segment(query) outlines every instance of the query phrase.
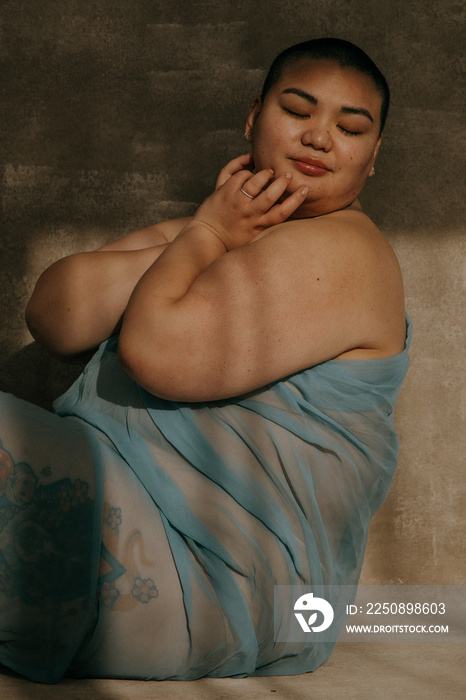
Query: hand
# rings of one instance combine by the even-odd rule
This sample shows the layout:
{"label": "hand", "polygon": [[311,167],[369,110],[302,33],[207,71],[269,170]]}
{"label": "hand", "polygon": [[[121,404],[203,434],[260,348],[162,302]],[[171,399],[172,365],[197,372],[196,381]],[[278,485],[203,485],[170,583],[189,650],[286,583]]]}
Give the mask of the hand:
{"label": "hand", "polygon": [[285,198],[281,201],[291,177],[289,172],[274,179],[272,170],[263,170],[253,175],[248,168],[252,166],[252,156],[240,156],[229,163],[221,172],[217,181],[217,190],[205,200],[194,216],[194,220],[210,229],[222,242],[228,251],[246,244],[265,229],[283,222],[302,204],[308,191],[307,187],[301,188]]}
{"label": "hand", "polygon": [[251,173],[254,168],[254,163],[252,154],[244,154],[232,160],[220,171],[216,184],[216,190],[221,188],[233,174],[242,170],[247,171]]}

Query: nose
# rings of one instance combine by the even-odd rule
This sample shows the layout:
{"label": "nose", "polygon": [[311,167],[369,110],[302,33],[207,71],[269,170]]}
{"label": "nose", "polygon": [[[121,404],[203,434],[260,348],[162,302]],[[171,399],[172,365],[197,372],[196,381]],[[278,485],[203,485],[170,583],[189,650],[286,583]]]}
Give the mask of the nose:
{"label": "nose", "polygon": [[330,131],[325,123],[313,120],[307,123],[301,138],[303,145],[311,147],[315,150],[319,150],[327,152],[332,148],[332,141]]}

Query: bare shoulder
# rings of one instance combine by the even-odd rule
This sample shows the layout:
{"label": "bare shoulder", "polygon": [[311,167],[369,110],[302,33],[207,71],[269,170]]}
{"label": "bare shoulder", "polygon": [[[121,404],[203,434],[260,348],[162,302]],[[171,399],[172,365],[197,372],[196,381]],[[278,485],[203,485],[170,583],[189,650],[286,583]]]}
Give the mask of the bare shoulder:
{"label": "bare shoulder", "polygon": [[403,285],[399,263],[391,245],[372,220],[361,211],[353,210],[344,210],[313,219],[292,220],[274,227],[265,232],[262,245],[270,247],[271,253],[293,262],[295,279],[308,280],[314,289],[316,280],[326,295],[333,295],[337,304],[344,296],[349,302],[352,321],[359,329],[359,341],[352,347],[337,355],[335,359],[362,359],[389,356],[400,352],[404,347],[406,331]]}
{"label": "bare shoulder", "polygon": [[379,250],[394,257],[394,253],[387,240],[368,216],[359,210],[344,210],[313,218],[290,220],[267,229],[253,239],[254,242],[262,238],[278,238],[299,240],[306,249],[315,250],[323,245],[329,255],[334,248],[348,248],[348,252],[356,247],[359,253]]}
{"label": "bare shoulder", "polygon": [[297,263],[305,265],[310,257],[321,265],[337,263],[340,270],[362,270],[366,280],[380,281],[377,265],[381,263],[387,275],[399,273],[399,265],[394,252],[388,241],[372,221],[363,212],[352,210],[336,212],[312,219],[289,220],[264,231],[253,239],[252,243],[262,242],[263,246],[275,251],[280,250],[295,249]]}
{"label": "bare shoulder", "polygon": [[393,251],[375,226],[361,214],[338,213],[311,220],[289,221],[269,229],[250,243],[231,250],[220,256],[199,275],[183,298],[176,303],[176,321],[170,327],[170,352],[164,354],[165,362],[158,358],[154,369],[152,346],[147,356],[151,381],[157,371],[157,391],[166,398],[187,401],[213,400],[244,394],[302,370],[329,360],[346,358],[365,359],[395,355],[403,349],[405,340],[404,306],[400,273]]}

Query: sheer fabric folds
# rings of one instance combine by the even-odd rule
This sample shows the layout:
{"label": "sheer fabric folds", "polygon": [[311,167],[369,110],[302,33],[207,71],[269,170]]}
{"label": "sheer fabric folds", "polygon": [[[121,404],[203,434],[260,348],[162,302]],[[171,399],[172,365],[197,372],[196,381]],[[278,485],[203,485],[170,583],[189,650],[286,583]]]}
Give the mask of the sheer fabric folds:
{"label": "sheer fabric folds", "polygon": [[408,367],[411,326],[408,318],[406,347],[403,353],[386,359],[330,361],[308,369],[251,394],[227,401],[198,404],[168,402],[146,393],[121,370],[116,357],[117,337],[104,343],[71,389],[55,403],[56,416],[1,394],[0,507],[0,662],[37,681],[54,682],[63,675],[188,680],[201,677],[295,674],[314,670],[329,658],[333,644],[274,643],[274,585],[358,584],[370,520],[387,495],[397,465],[398,441],[393,425],[393,410]]}

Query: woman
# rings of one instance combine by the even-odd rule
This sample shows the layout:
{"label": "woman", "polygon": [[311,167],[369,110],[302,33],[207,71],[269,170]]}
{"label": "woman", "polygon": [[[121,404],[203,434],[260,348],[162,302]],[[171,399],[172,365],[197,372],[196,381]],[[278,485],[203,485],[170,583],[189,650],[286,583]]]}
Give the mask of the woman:
{"label": "woman", "polygon": [[[36,680],[53,681],[64,675],[191,679],[206,676],[294,674],[314,670],[330,656],[332,644],[294,644],[274,642],[274,585],[357,584],[371,516],[387,495],[396,465],[398,444],[391,415],[408,365],[409,327],[406,320],[400,271],[392,248],[362,210],[357,196],[373,173],[388,105],[388,89],[381,73],[361,50],[342,40],[324,39],[293,46],[276,59],[248,115],[245,136],[253,151],[230,162],[220,173],[216,189],[191,218],[156,224],[91,252],[71,256],[52,265],[39,280],[25,314],[32,333],[50,352],[72,360],[100,348],[73,387],[54,404],[58,417],[7,396],[1,400],[8,419],[2,436],[5,492],[2,526],[0,662]],[[24,475],[29,477],[28,490],[14,489]]]}

